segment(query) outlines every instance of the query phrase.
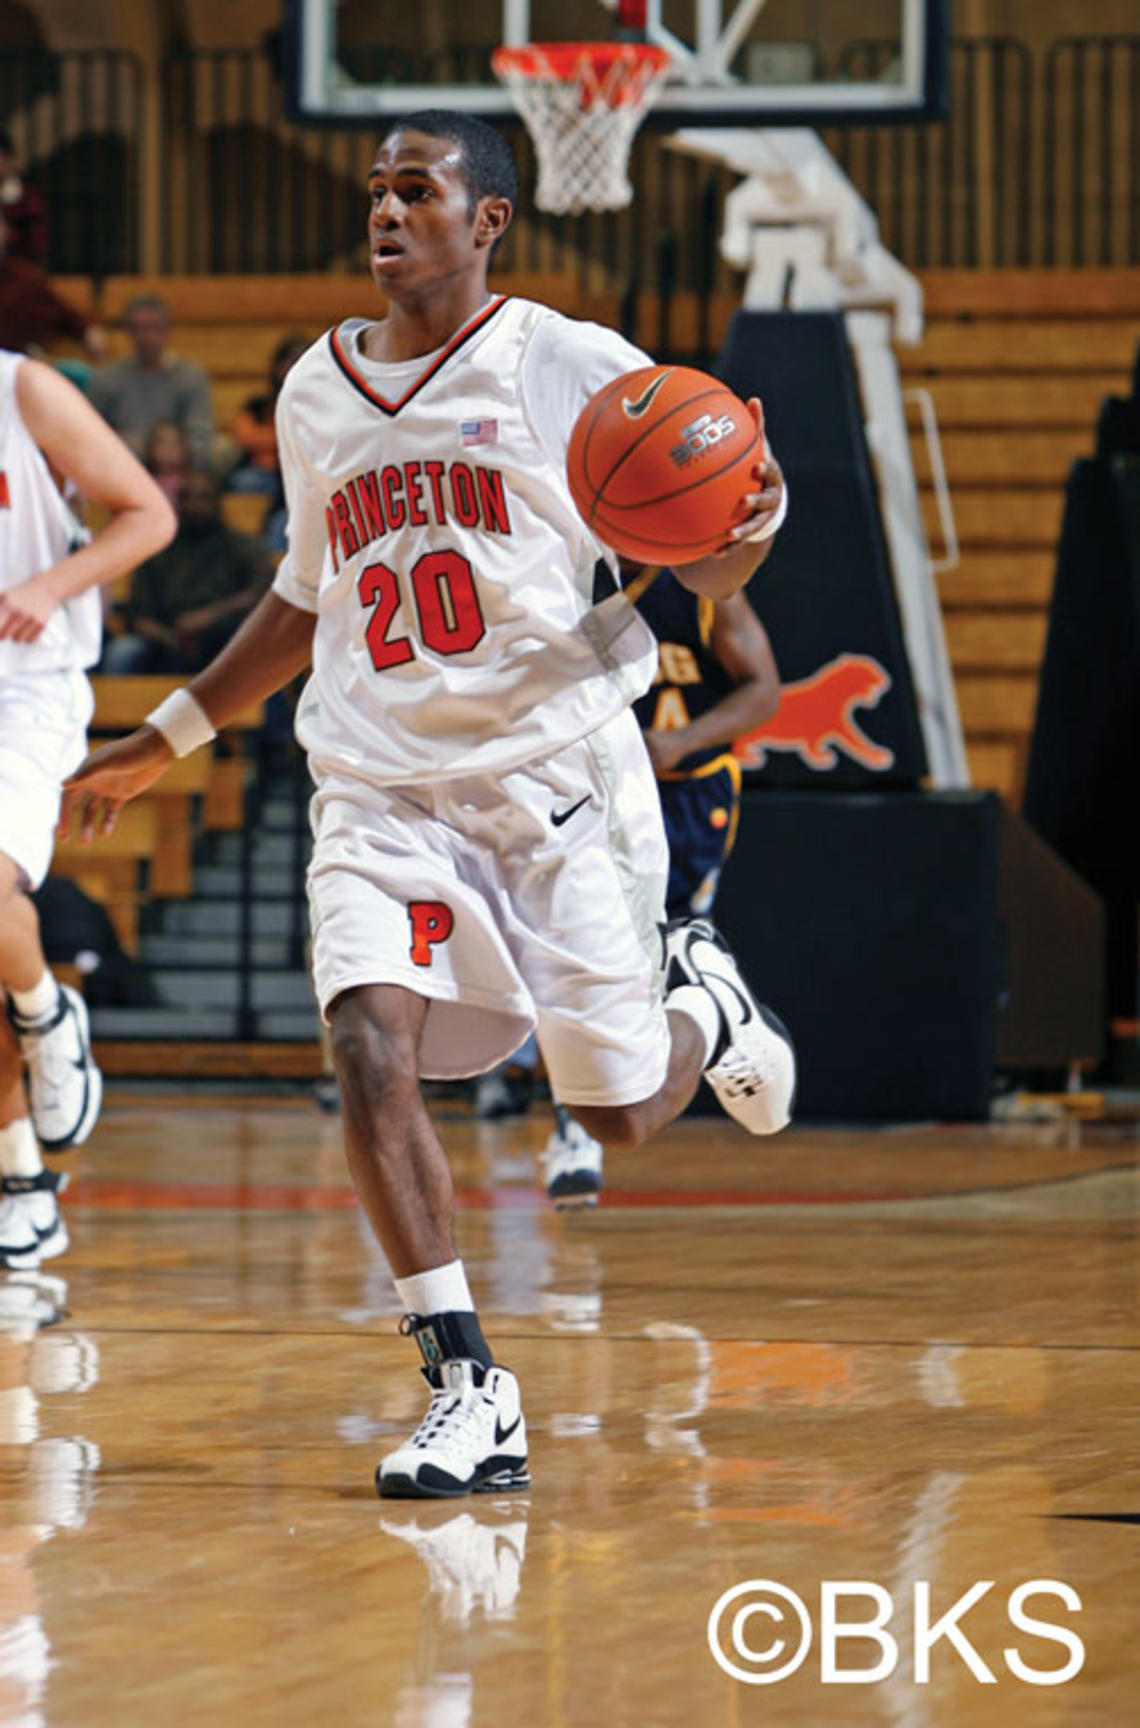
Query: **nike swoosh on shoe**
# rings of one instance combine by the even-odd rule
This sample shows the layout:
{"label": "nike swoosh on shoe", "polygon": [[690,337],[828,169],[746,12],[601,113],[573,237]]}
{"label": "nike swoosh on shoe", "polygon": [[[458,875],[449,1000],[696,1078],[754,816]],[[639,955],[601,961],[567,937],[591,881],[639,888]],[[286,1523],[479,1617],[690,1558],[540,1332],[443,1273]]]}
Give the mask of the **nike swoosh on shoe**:
{"label": "nike swoosh on shoe", "polygon": [[753,1008],[747,996],[732,980],[723,974],[706,968],[702,976],[706,989],[712,989],[713,985],[719,984],[726,988],[736,1000],[741,1010],[740,1026],[747,1025],[753,1018]]}

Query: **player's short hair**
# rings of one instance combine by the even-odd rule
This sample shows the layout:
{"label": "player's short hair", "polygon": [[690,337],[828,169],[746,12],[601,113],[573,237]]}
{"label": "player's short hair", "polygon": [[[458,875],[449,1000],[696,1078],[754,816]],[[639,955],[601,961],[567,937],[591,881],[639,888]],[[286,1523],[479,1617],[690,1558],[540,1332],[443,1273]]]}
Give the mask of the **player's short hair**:
{"label": "player's short hair", "polygon": [[517,209],[519,193],[518,176],[513,156],[503,136],[483,121],[463,112],[429,108],[402,115],[389,126],[382,142],[399,132],[418,131],[457,144],[463,153],[463,175],[468,187],[471,211],[482,197],[506,198]]}
{"label": "player's short hair", "polygon": [[0,126],[0,154],[11,156],[15,154],[13,138],[11,133],[6,127]]}
{"label": "player's short hair", "polygon": [[140,294],[131,298],[124,307],[123,316],[125,320],[135,311],[152,311],[160,314],[169,326],[170,320],[170,313],[168,304],[163,298],[154,294]]}

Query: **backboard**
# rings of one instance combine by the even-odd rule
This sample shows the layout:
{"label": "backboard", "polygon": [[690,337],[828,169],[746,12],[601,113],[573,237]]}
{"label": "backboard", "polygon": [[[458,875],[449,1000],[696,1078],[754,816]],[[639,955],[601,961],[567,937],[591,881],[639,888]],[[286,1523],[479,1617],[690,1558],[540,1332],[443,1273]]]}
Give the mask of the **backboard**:
{"label": "backboard", "polygon": [[[939,117],[945,110],[950,0],[647,0],[644,37],[670,51],[673,66],[649,123],[676,127],[874,124]],[[489,61],[494,46],[532,41],[607,40],[615,33],[616,0],[395,0],[287,0],[286,73],[291,117],[300,122],[370,125],[420,107],[459,108],[494,122],[516,120],[509,95],[495,81]]]}

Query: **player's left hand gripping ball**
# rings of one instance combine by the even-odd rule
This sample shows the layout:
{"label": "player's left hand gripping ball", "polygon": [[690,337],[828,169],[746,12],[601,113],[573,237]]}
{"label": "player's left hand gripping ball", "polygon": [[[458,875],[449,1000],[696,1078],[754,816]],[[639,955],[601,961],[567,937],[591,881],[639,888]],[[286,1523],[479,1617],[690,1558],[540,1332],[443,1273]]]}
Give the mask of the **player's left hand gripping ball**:
{"label": "player's left hand gripping ball", "polygon": [[[765,456],[754,472],[759,487],[746,495],[744,501],[750,512],[749,516],[731,529],[727,542],[718,551],[727,553],[742,543],[764,541],[774,533],[780,522],[785,492],[783,475],[779,464],[769,448],[765,444]],[[763,410],[759,398],[750,398],[746,405],[749,411],[755,415],[761,434],[764,429]]]}

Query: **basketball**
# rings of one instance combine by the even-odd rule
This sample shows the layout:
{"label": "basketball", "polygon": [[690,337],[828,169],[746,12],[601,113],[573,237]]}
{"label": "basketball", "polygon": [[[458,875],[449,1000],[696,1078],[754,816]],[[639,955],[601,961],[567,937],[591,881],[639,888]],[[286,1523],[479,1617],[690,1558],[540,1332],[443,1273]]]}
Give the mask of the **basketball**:
{"label": "basketball", "polygon": [[724,545],[732,527],[749,513],[745,495],[759,489],[755,471],[765,456],[764,440],[745,404],[731,390],[709,374],[689,367],[652,365],[621,375],[593,396],[577,419],[567,451],[567,477],[577,508],[598,539],[622,555],[645,564],[691,563]]}

